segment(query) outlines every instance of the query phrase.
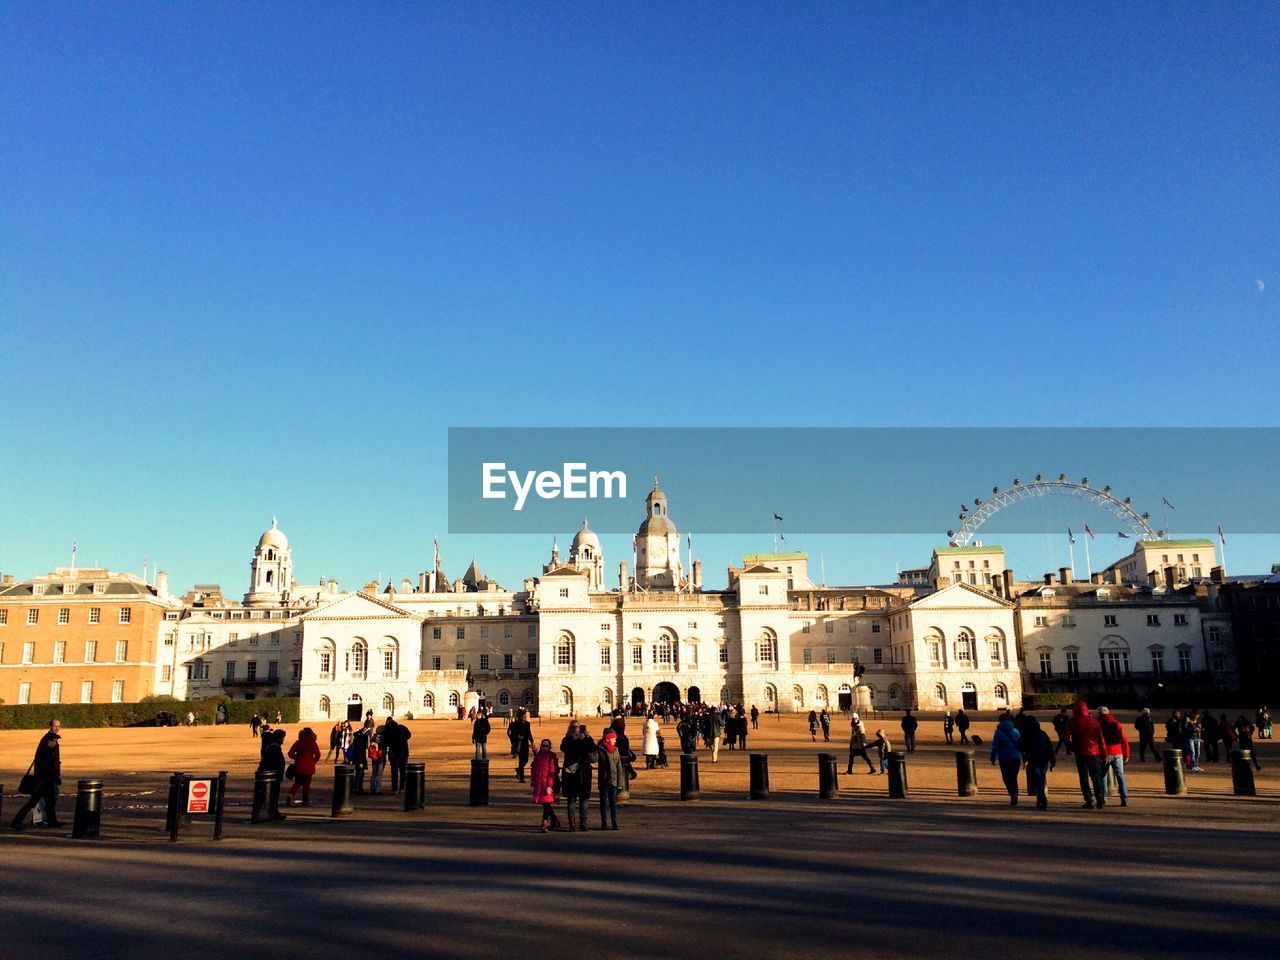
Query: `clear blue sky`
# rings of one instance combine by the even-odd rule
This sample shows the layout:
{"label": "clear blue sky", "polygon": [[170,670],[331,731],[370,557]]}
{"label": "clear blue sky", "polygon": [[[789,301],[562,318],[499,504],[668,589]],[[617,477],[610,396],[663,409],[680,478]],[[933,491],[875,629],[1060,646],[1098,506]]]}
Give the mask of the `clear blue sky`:
{"label": "clear blue sky", "polygon": [[[429,562],[432,532],[445,532],[445,429],[452,425],[1275,425],[1280,344],[1280,5],[1172,4],[472,4],[5,4],[0,10],[0,400],[8,427],[0,467],[0,568],[26,577],[65,562],[75,537],[83,560],[139,571],[144,553],[158,559],[178,587],[210,579],[242,592],[251,547],[274,513],[295,543],[299,579],[413,576]],[[927,558],[930,540],[832,538],[792,545],[824,553],[830,581],[878,581]],[[450,573],[471,557],[510,585],[537,569],[545,543],[443,537]],[[1275,539],[1240,538],[1232,571],[1265,569],[1280,557]],[[1018,561],[1029,576],[1062,561],[1057,517],[1045,520],[1055,539]],[[760,542],[727,538],[701,546],[712,570]],[[611,567],[630,544],[605,541]]]}

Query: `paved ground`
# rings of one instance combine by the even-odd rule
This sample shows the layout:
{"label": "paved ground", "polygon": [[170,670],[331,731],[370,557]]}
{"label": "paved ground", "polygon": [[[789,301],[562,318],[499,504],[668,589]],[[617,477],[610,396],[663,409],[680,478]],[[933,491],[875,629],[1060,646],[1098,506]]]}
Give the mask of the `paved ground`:
{"label": "paved ground", "polygon": [[[715,767],[703,756],[701,801],[680,803],[677,770],[642,772],[617,833],[539,834],[537,809],[495,756],[491,807],[467,808],[468,724],[449,721],[414,722],[414,748],[428,766],[428,808],[408,815],[389,798],[368,798],[350,820],[331,820],[324,805],[294,812],[287,823],[255,827],[247,823],[248,780],[257,752],[245,729],[66,730],[64,757],[68,785],[78,775],[103,775],[109,783],[103,839],[80,843],[34,830],[0,835],[0,957],[168,957],[187,955],[270,958],[296,953],[422,957],[648,955],[734,957],[1222,957],[1273,956],[1280,938],[1278,794],[1265,744],[1258,798],[1233,798],[1225,765],[1191,780],[1191,797],[1166,799],[1155,764],[1134,770],[1131,807],[1084,812],[1067,765],[1052,775],[1051,811],[1009,810],[993,768],[980,764],[981,795],[956,798],[953,754],[930,723],[911,764],[911,798],[892,802],[880,776],[842,777],[842,799],[818,801],[813,745],[799,718],[765,719],[749,745],[769,754],[773,799],[748,802],[746,756],[725,752]],[[216,844],[200,826],[176,846],[162,835],[164,777],[174,769],[232,775],[226,839]],[[0,732],[0,778],[11,784],[25,768],[37,733]],[[539,732],[558,739],[563,723],[547,721]]]}

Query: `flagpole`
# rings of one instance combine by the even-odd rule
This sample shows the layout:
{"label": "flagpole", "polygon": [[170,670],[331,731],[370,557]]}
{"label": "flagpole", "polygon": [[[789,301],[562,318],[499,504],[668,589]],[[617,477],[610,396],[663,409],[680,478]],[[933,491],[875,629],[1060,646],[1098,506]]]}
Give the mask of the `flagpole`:
{"label": "flagpole", "polygon": [[1089,544],[1089,538],[1092,536],[1088,534],[1084,542],[1086,555],[1086,579],[1091,580],[1092,578],[1091,563]]}
{"label": "flagpole", "polygon": [[1072,575],[1074,579],[1074,562],[1074,538],[1069,534],[1069,557],[1072,571],[1073,571]]}

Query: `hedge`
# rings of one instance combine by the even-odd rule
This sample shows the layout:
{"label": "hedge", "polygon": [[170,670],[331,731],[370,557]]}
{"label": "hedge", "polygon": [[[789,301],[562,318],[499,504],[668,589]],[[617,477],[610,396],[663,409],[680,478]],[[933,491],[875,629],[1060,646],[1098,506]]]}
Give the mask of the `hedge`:
{"label": "hedge", "polygon": [[194,713],[199,724],[213,724],[219,703],[227,705],[229,724],[247,723],[255,712],[265,712],[273,723],[278,710],[286,723],[298,722],[299,697],[281,697],[249,701],[218,697],[197,701],[184,701],[165,696],[147,697],[137,703],[0,705],[0,729],[42,729],[55,717],[67,728],[144,726],[150,724],[158,713],[164,711],[174,712],[180,722],[185,722],[187,712]]}
{"label": "hedge", "polygon": [[1068,692],[1066,693],[1027,693],[1023,695],[1022,704],[1025,709],[1030,710],[1057,709],[1063,707],[1072,707],[1079,697],[1076,693]]}

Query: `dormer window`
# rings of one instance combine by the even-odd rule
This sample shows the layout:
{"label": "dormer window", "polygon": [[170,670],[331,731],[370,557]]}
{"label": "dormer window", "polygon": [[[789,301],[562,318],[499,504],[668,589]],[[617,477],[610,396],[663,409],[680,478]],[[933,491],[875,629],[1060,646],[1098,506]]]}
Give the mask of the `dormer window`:
{"label": "dormer window", "polygon": [[73,583],[67,583],[63,585],[63,590],[64,594],[74,594],[77,586]]}

